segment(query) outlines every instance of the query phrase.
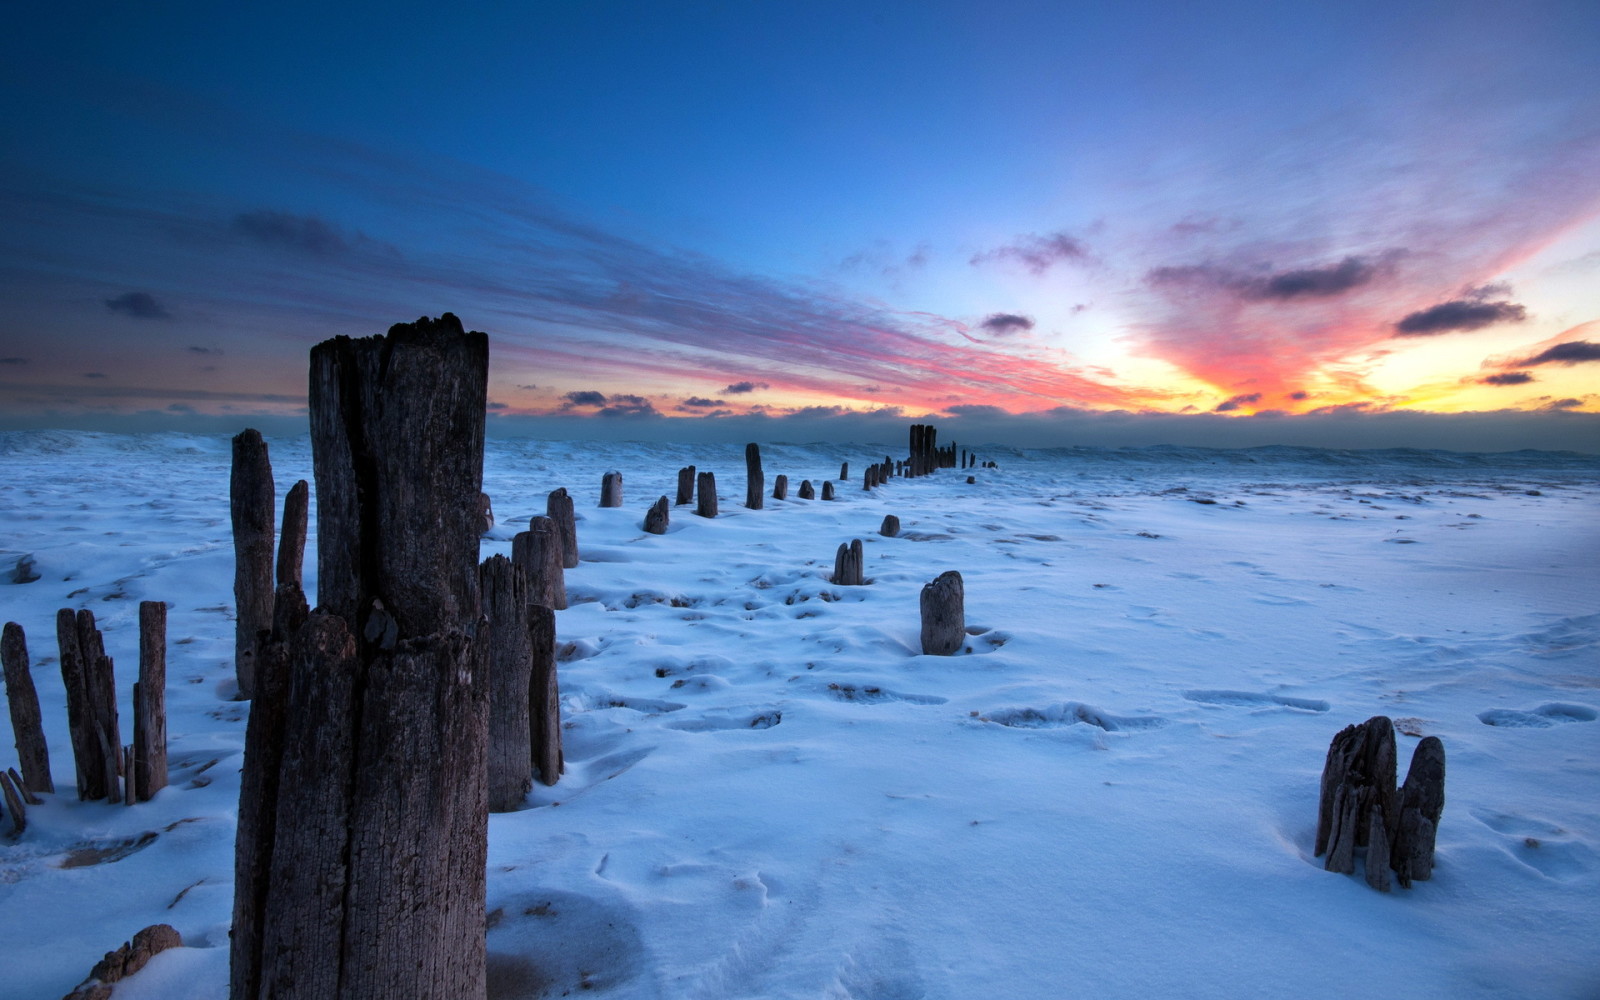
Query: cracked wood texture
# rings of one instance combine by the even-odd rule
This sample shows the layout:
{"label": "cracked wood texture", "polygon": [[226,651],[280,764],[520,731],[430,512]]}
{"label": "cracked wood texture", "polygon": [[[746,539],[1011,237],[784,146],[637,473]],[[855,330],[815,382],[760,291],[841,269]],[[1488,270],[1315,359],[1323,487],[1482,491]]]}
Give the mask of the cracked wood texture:
{"label": "cracked wood texture", "polygon": [[235,558],[236,643],[235,648],[236,676],[240,699],[251,699],[254,693],[254,658],[258,633],[271,627],[274,595],[273,578],[275,492],[267,445],[258,431],[248,428],[233,438],[230,499]]}
{"label": "cracked wood texture", "polygon": [[0,659],[3,663],[4,677],[24,790],[37,793],[53,793],[55,789],[50,772],[48,746],[42,728],[42,717],[35,686],[31,676],[25,633],[20,623],[7,622],[0,640]]}

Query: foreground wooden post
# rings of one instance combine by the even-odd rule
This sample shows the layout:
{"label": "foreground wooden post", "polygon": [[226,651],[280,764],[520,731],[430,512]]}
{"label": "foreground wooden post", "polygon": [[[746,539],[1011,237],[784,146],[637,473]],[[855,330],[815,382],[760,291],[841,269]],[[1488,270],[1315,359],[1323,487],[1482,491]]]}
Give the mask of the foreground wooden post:
{"label": "foreground wooden post", "polygon": [[148,801],[168,783],[166,710],[165,706],[167,605],[163,602],[144,601],[139,606],[140,645],[139,679],[134,688],[133,754],[128,777],[135,801]]}
{"label": "foreground wooden post", "polygon": [[888,537],[897,537],[901,529],[900,521],[896,515],[885,515],[878,534]]}
{"label": "foreground wooden post", "polygon": [[[303,556],[307,537],[309,510],[309,484],[304,480],[299,480],[291,489],[285,499],[276,562],[276,582],[279,587],[289,583],[298,588],[303,587]],[[272,623],[271,612],[263,628],[269,629]]]}
{"label": "foreground wooden post", "polygon": [[548,786],[556,785],[564,768],[562,748],[559,691],[555,657],[556,628],[554,610],[534,603],[526,608],[530,641],[532,666],[528,691],[532,749],[532,764],[541,783]]}
{"label": "foreground wooden post", "polygon": [[696,512],[700,517],[715,518],[718,513],[718,505],[714,475],[711,471],[698,473],[697,482],[697,507]]}
{"label": "foreground wooden post", "polygon": [[799,499],[808,500],[815,498],[815,492],[810,479],[802,481],[797,494]]}
{"label": "foreground wooden post", "polygon": [[773,493],[773,498],[779,500],[786,500],[788,491],[788,476],[781,474],[775,477]]}
{"label": "foreground wooden post", "polygon": [[859,586],[865,584],[863,542],[859,539],[855,539],[847,544],[841,543],[836,553],[835,569],[831,582],[843,586]]}
{"label": "foreground wooden post", "polygon": [[621,507],[623,503],[622,498],[622,474],[618,471],[611,471],[603,475],[599,507]]}
{"label": "foreground wooden post", "polygon": [[547,498],[547,516],[555,523],[560,539],[562,554],[562,564],[564,568],[574,568],[578,565],[580,556],[577,538],[575,509],[573,501],[565,488],[559,488],[550,492]]}
{"label": "foreground wooden post", "polygon": [[[484,904],[487,819],[487,696],[483,648],[472,639],[479,620],[477,495],[481,492],[488,340],[447,315],[393,327],[385,337],[326,340],[311,352],[310,418],[318,505],[318,610],[292,633],[276,785],[255,771],[271,764],[271,753],[254,754],[248,732],[241,800],[230,992],[231,999],[480,1000],[485,996]],[[271,801],[246,803],[252,792]]]}
{"label": "foreground wooden post", "polygon": [[821,499],[825,501],[831,501],[836,499],[834,486],[832,480],[824,480],[822,486]]}
{"label": "foreground wooden post", "polygon": [[247,429],[233,438],[230,501],[235,554],[235,582],[236,623],[235,664],[239,699],[253,698],[255,646],[259,632],[271,628],[273,609],[273,567],[275,492],[267,446],[258,430]]}
{"label": "foreground wooden post", "polygon": [[531,787],[533,764],[528,692],[532,665],[532,651],[528,628],[528,588],[525,576],[515,563],[500,554],[485,560],[479,567],[482,608],[487,624],[489,706],[488,743],[488,811],[503,812],[514,810],[522,803]]}
{"label": "foreground wooden post", "polygon": [[762,509],[764,502],[764,477],[758,444],[750,443],[746,446],[747,482],[747,490],[745,506],[749,509]]}
{"label": "foreground wooden post", "polygon": [[659,535],[667,533],[669,523],[669,505],[667,497],[662,496],[651,507],[647,512],[644,521],[643,528],[645,532]]}
{"label": "foreground wooden post", "polygon": [[920,599],[921,609],[921,645],[924,654],[939,655],[952,655],[960,650],[965,640],[964,605],[964,588],[962,578],[958,571],[946,571],[922,588]]}
{"label": "foreground wooden post", "polygon": [[691,465],[679,469],[676,496],[675,505],[686,505],[693,502],[695,489],[697,481],[695,466]]}
{"label": "foreground wooden post", "polygon": [[1402,887],[1409,888],[1413,880],[1427,880],[1431,878],[1437,829],[1444,803],[1445,759],[1444,747],[1438,737],[1424,737],[1415,749],[1403,787],[1399,793],[1400,802],[1392,864]]}
{"label": "foreground wooden post", "polygon": [[122,748],[116,703],[113,662],[104,652],[103,640],[91,611],[62,609],[57,614],[57,633],[61,666],[66,693],[69,727],[75,757],[79,798],[86,801],[105,799],[118,801],[123,797],[119,776],[123,773]]}
{"label": "foreground wooden post", "polygon": [[55,791],[49,763],[48,745],[43,732],[41,711],[31,673],[24,629],[17,622],[7,622],[0,638],[0,661],[3,665],[4,678],[24,791],[42,793]]}
{"label": "foreground wooden post", "polygon": [[529,531],[518,533],[513,539],[513,559],[522,570],[527,580],[529,602],[544,605],[557,610],[564,610],[568,607],[564,582],[563,551],[558,528],[551,518],[543,516],[531,517]]}
{"label": "foreground wooden post", "polygon": [[[1387,716],[1376,716],[1361,724],[1346,727],[1331,741],[1322,778],[1314,856],[1328,855],[1324,870],[1348,874],[1354,872],[1355,848],[1368,845],[1374,811],[1378,813],[1380,830],[1397,815],[1395,782],[1396,758],[1393,724]],[[1382,850],[1387,855],[1387,841]]]}

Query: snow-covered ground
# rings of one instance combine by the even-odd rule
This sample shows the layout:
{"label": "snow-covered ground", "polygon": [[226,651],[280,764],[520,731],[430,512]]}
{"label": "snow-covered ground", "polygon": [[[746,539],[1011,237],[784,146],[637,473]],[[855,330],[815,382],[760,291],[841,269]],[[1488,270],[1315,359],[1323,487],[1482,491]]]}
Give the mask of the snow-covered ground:
{"label": "snow-covered ground", "polygon": [[[742,448],[490,441],[484,480],[499,519],[482,553],[502,552],[555,486],[577,498],[583,563],[566,575],[572,607],[558,615],[568,774],[517,812],[490,817],[491,995],[505,998],[587,992],[615,997],[1110,998],[1597,997],[1600,981],[1600,459],[1545,454],[1351,453],[1296,449],[981,451],[1001,467],[897,481],[865,494],[858,475],[885,447],[764,445],[766,475],[818,481],[852,465],[837,502],[788,500],[745,511]],[[150,923],[173,923],[188,942],[116,989],[117,1000],[225,998],[235,810],[247,704],[232,700],[232,570],[226,438],[28,433],[0,435],[0,616],[26,627],[57,787],[19,840],[0,840],[0,997],[39,1000],[67,993],[101,955]],[[1334,732],[1379,713],[1398,722],[1402,774],[1420,734],[1441,736],[1449,758],[1434,880],[1385,895],[1311,857],[1321,765]],[[139,600],[168,601],[171,788],[138,807],[77,803],[53,626],[57,607],[92,608],[106,633],[129,731]],[[962,656],[919,655],[919,588],[948,568],[964,574],[970,642]],[[717,472],[723,516],[707,521],[676,507],[668,535],[642,533],[643,512],[688,463]],[[279,498],[311,465],[302,439],[271,441]],[[862,538],[869,586],[830,584],[835,546]],[[596,508],[602,472],[623,472],[626,507]],[[80,847],[135,848],[101,864],[72,866]],[[11,585],[9,566],[34,552],[42,580]],[[0,765],[14,764],[8,720],[0,724]],[[885,513],[902,519],[902,538],[876,534]],[[314,589],[314,521],[306,589]]]}

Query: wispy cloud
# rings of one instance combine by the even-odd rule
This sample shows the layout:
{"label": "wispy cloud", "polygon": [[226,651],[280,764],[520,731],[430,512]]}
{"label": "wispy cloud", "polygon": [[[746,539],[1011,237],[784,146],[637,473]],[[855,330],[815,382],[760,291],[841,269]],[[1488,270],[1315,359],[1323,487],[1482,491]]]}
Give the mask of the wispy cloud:
{"label": "wispy cloud", "polygon": [[1395,324],[1395,335],[1402,337],[1430,336],[1454,332],[1468,332],[1499,324],[1523,322],[1527,317],[1527,310],[1523,305],[1506,300],[1491,301],[1486,298],[1472,297],[1447,301],[1409,314]]}
{"label": "wispy cloud", "polygon": [[235,215],[230,225],[233,231],[258,243],[321,256],[336,254],[348,248],[349,240],[335,227],[317,216],[295,214],[279,210],[264,209]]}
{"label": "wispy cloud", "polygon": [[1600,362],[1600,344],[1587,341],[1570,341],[1552,346],[1534,355],[1512,363],[1512,367],[1530,367],[1548,364],[1560,364],[1569,366],[1582,363]]}
{"label": "wispy cloud", "polygon": [[1220,403],[1214,408],[1214,412],[1222,413],[1236,411],[1242,407],[1260,402],[1264,396],[1261,392],[1235,395]]}
{"label": "wispy cloud", "polygon": [[156,320],[172,318],[169,310],[153,296],[147,292],[135,291],[104,300],[106,307],[112,311],[138,319]]}
{"label": "wispy cloud", "polygon": [[979,323],[980,328],[991,334],[999,336],[1006,336],[1032,330],[1035,326],[1035,321],[1030,317],[1024,315],[1011,313],[992,313]]}
{"label": "wispy cloud", "polygon": [[974,254],[970,260],[970,265],[977,266],[994,262],[1019,264],[1035,275],[1043,275],[1056,265],[1065,262],[1089,262],[1092,258],[1086,244],[1064,231],[1044,235],[1032,234],[1020,236],[1008,244]]}
{"label": "wispy cloud", "polygon": [[586,391],[578,390],[564,394],[561,409],[568,410],[579,407],[603,407],[607,405],[608,400],[605,394],[592,390]]}
{"label": "wispy cloud", "polygon": [[1480,384],[1496,386],[1509,386],[1526,384],[1536,381],[1533,373],[1522,371],[1491,374],[1477,379]]}

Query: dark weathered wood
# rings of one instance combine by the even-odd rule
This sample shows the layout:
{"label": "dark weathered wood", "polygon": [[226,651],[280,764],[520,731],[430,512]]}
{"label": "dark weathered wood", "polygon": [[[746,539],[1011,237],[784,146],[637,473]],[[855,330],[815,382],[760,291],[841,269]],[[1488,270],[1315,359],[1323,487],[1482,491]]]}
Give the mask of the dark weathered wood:
{"label": "dark weathered wood", "polygon": [[788,492],[788,479],[787,475],[780,474],[775,477],[773,493],[772,494],[773,498],[779,500],[786,500]]}
{"label": "dark weathered wood", "polygon": [[1430,736],[1422,739],[1414,751],[1405,782],[1399,793],[1400,811],[1396,827],[1392,864],[1401,886],[1409,888],[1413,880],[1424,881],[1431,878],[1437,830],[1444,803],[1445,750],[1438,737]]}
{"label": "dark weathered wood", "polygon": [[235,555],[234,593],[236,606],[235,667],[239,698],[246,699],[253,697],[255,646],[258,632],[271,628],[273,596],[275,490],[267,446],[258,430],[248,429],[233,437],[230,485],[230,504]]}
{"label": "dark weathered wood", "polygon": [[667,533],[670,518],[669,513],[670,507],[667,496],[662,496],[651,507],[647,512],[642,526],[645,532],[659,535]]}
{"label": "dark weathered wood", "polygon": [[1374,802],[1367,818],[1367,850],[1364,877],[1368,885],[1381,892],[1389,892],[1391,888],[1389,832],[1384,811],[1380,803]]}
{"label": "dark weathered wood", "polygon": [[922,588],[920,597],[921,613],[921,645],[924,654],[939,655],[951,655],[961,650],[965,640],[964,601],[964,587],[961,575],[956,571],[946,571]]}
{"label": "dark weathered wood", "polygon": [[[278,587],[291,582],[296,588],[303,587],[303,557],[307,536],[309,513],[309,484],[304,480],[298,480],[285,497],[276,560],[276,583]],[[271,628],[270,615],[263,628]]]}
{"label": "dark weathered wood", "polygon": [[691,465],[679,469],[675,505],[686,505],[693,502],[695,489],[697,483],[696,466]]}
{"label": "dark weathered wood", "polygon": [[797,495],[799,499],[808,500],[815,498],[815,492],[811,482],[808,478],[802,481],[799,487]]}
{"label": "dark weathered wood", "polygon": [[824,480],[822,486],[821,499],[825,501],[831,501],[836,499],[835,489],[832,480]]}
{"label": "dark weathered wood", "polygon": [[865,584],[863,542],[859,539],[854,539],[849,544],[841,543],[836,553],[835,569],[831,582],[843,586],[859,586]]}
{"label": "dark weathered wood", "polygon": [[135,686],[133,734],[133,760],[129,770],[136,801],[147,801],[168,784],[166,702],[166,639],[167,605],[163,602],[144,601],[139,604],[140,639],[139,680]]}
{"label": "dark weathered wood", "polygon": [[159,924],[142,929],[115,951],[105,953],[103,959],[94,966],[87,980],[66,996],[63,1000],[108,1000],[113,994],[113,985],[143,969],[155,955],[167,949],[184,946],[181,936],[171,925]]}
{"label": "dark weathered wood", "polygon": [[745,455],[747,468],[747,490],[745,506],[749,509],[764,509],[764,478],[759,447],[754,442],[746,445]]}
{"label": "dark weathered wood", "polygon": [[1361,724],[1346,727],[1331,741],[1322,778],[1314,855],[1328,854],[1325,870],[1353,874],[1356,847],[1366,846],[1371,827],[1370,814],[1377,807],[1385,818],[1397,816],[1395,782],[1395,747],[1393,725],[1388,717],[1376,716]]}
{"label": "dark weathered wood", "polygon": [[[393,327],[385,337],[328,340],[311,351],[310,413],[318,511],[318,613],[306,620],[290,641],[290,675],[272,815],[268,875],[255,886],[236,885],[236,909],[245,888],[260,892],[260,905],[241,949],[236,918],[232,1000],[280,998],[479,1000],[485,995],[484,903],[487,817],[487,686],[484,645],[473,640],[480,614],[477,553],[487,369],[487,338],[447,315]],[[241,837],[240,851],[260,849],[262,837]],[[245,778],[270,755],[253,760],[247,744]]]}
{"label": "dark weathered wood", "polygon": [[555,652],[556,632],[554,610],[538,605],[529,605],[527,609],[532,667],[528,692],[532,745],[532,763],[540,783],[550,786],[557,783],[564,767],[562,748],[560,704]]}
{"label": "dark weathered wood", "polygon": [[888,537],[897,537],[901,529],[900,521],[896,515],[888,514],[884,518],[878,534]]}
{"label": "dark weathered wood", "polygon": [[698,473],[697,480],[697,503],[696,514],[702,517],[715,518],[718,514],[718,503],[714,473],[707,471]]}
{"label": "dark weathered wood", "polygon": [[10,817],[11,832],[14,836],[22,834],[27,827],[26,805],[21,788],[9,772],[0,772],[0,791],[3,795],[6,807],[5,811]]}
{"label": "dark weathered wood", "polygon": [[69,736],[73,754],[78,798],[84,800],[104,798],[103,778],[104,768],[93,764],[98,758],[98,743],[94,735],[84,658],[79,646],[75,612],[68,607],[57,611],[56,632],[59,653],[58,657],[64,688]]}
{"label": "dark weathered wood", "polygon": [[573,500],[565,488],[559,488],[550,492],[547,498],[547,515],[555,524],[559,535],[562,554],[562,564],[564,568],[575,568],[579,563],[579,549],[576,526],[576,518]]}
{"label": "dark weathered wood", "polygon": [[844,461],[841,465],[840,471],[838,479],[841,481],[848,481],[849,475],[849,463]]}
{"label": "dark weathered wood", "polygon": [[36,794],[25,786],[23,776],[14,767],[7,768],[7,773],[16,785],[25,804],[32,805],[41,804],[43,800]]}
{"label": "dark weathered wood", "polygon": [[966,483],[969,485],[973,485],[977,482],[975,476],[971,476],[969,475],[966,479]]}
{"label": "dark weathered wood", "polygon": [[622,474],[618,471],[611,471],[603,474],[599,507],[619,507],[623,506],[622,491]]}
{"label": "dark weathered wood", "polygon": [[503,812],[518,809],[531,788],[533,767],[528,695],[532,665],[532,651],[528,629],[528,582],[519,567],[504,555],[494,555],[480,565],[481,602],[487,626],[480,626],[480,642],[487,628],[489,697],[488,772],[488,811]]}
{"label": "dark weathered wood", "polygon": [[90,610],[60,609],[57,618],[57,635],[68,710],[69,729],[73,744],[80,800],[91,801],[103,799],[121,800],[122,791],[118,776],[122,773],[120,728],[117,715],[113,662],[104,652],[103,640]]}
{"label": "dark weathered wood", "polygon": [[42,716],[35,686],[31,676],[25,633],[20,623],[7,622],[0,638],[0,655],[14,736],[25,791],[43,793],[55,791],[50,769],[48,747],[42,726]]}
{"label": "dark weathered wood", "polygon": [[518,533],[513,540],[513,560],[525,574],[528,590],[528,601],[561,610],[568,607],[564,581],[563,550],[558,528],[551,518],[542,516],[531,517],[529,531]]}

